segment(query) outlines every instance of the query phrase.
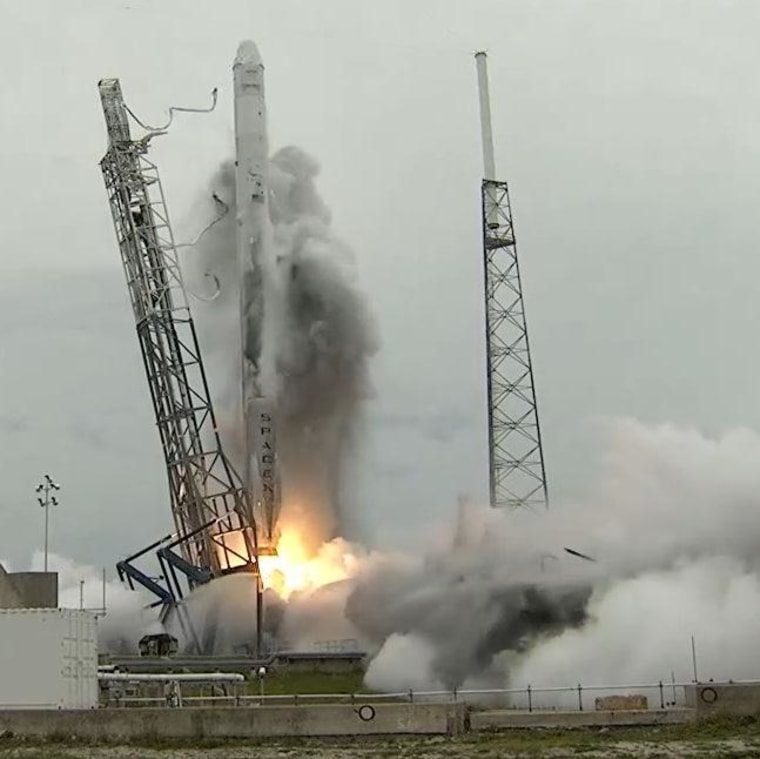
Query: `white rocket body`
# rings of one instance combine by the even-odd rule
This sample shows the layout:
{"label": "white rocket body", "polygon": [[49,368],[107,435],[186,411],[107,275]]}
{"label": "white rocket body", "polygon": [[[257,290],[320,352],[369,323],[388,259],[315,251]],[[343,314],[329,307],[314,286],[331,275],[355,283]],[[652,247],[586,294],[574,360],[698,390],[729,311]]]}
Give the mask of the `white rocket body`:
{"label": "white rocket body", "polygon": [[274,405],[272,399],[265,398],[261,383],[261,367],[263,328],[265,309],[265,269],[270,263],[269,242],[271,238],[268,205],[268,150],[264,80],[264,67],[256,45],[250,41],[240,43],[233,67],[236,159],[236,239],[241,291],[240,308],[242,348],[242,396],[246,446],[244,478],[252,498],[260,546],[271,547],[275,540],[276,521],[279,513],[280,488],[275,445]]}

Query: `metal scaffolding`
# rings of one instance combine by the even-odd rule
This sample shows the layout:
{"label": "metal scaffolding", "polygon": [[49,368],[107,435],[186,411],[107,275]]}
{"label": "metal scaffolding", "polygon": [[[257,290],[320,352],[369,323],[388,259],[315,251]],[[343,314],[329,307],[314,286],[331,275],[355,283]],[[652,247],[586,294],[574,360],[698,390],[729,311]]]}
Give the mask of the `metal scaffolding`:
{"label": "metal scaffolding", "polygon": [[482,185],[483,250],[485,278],[490,501],[492,506],[513,508],[547,506],[548,497],[534,382],[515,238],[507,183],[495,180],[483,180]]}
{"label": "metal scaffolding", "polygon": [[[127,283],[165,461],[176,532],[119,564],[119,573],[151,590],[166,605],[182,598],[181,576],[190,587],[232,571],[255,571],[256,531],[247,491],[222,449],[196,333],[183,284],[179,263],[157,167],[146,157],[150,139],[159,132],[150,132],[142,139],[133,141],[118,79],[107,79],[98,83],[108,131],[109,147],[101,165]],[[166,588],[135,568],[131,561],[157,547]]]}
{"label": "metal scaffolding", "polygon": [[478,52],[475,57],[478,71],[483,154],[485,177],[481,184],[482,231],[485,295],[490,503],[492,507],[529,508],[548,506],[548,493],[527,327],[509,194],[506,182],[496,180],[485,52]]}

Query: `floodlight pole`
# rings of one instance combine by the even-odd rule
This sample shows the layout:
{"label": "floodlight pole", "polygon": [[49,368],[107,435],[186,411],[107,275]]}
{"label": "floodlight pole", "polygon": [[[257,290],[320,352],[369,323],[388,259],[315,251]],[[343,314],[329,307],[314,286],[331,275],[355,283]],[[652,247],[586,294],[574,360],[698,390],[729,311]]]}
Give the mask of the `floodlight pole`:
{"label": "floodlight pole", "polygon": [[[44,571],[48,573],[49,519],[49,506],[59,505],[57,498],[51,492],[60,490],[60,485],[54,482],[49,475],[45,474],[42,482],[36,487],[35,491],[38,495],[37,499],[39,504],[44,510],[45,515],[44,530]],[[44,497],[40,496],[41,493],[44,493]]]}

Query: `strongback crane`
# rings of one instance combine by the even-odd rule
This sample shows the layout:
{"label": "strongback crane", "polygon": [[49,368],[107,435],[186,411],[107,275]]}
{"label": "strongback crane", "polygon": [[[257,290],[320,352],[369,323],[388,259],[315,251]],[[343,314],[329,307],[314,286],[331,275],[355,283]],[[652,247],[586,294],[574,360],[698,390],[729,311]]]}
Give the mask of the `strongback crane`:
{"label": "strongback crane", "polygon": [[481,188],[485,290],[490,500],[491,507],[521,508],[546,507],[548,503],[547,485],[530,350],[510,200],[507,183],[496,179],[485,51],[475,54],[478,75],[484,171]]}
{"label": "strongback crane", "polygon": [[[249,497],[237,472],[223,452],[192,316],[189,307],[157,167],[148,158],[149,141],[162,131],[149,131],[142,139],[132,139],[126,108],[118,79],[103,79],[98,84],[106,122],[109,145],[101,166],[125,274],[166,466],[175,532],[118,564],[119,575],[133,587],[135,582],[153,592],[166,610],[183,599],[183,583],[192,588],[219,576],[238,571],[257,572],[257,620],[261,623],[261,590],[257,567],[257,533]],[[157,552],[165,583],[158,582],[137,568],[134,561],[153,549]]]}

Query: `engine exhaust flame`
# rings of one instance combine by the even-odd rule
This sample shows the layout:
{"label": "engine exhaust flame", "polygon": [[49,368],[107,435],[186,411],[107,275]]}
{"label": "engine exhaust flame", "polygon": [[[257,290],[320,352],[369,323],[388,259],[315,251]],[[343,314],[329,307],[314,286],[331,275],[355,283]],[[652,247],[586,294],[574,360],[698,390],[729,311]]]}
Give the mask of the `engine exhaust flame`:
{"label": "engine exhaust flame", "polygon": [[263,588],[272,590],[285,601],[295,594],[313,591],[323,586],[349,578],[355,574],[358,566],[359,559],[344,540],[338,539],[322,544],[314,554],[309,551],[309,540],[296,529],[285,527],[280,534],[275,555],[259,556],[259,563]]}

